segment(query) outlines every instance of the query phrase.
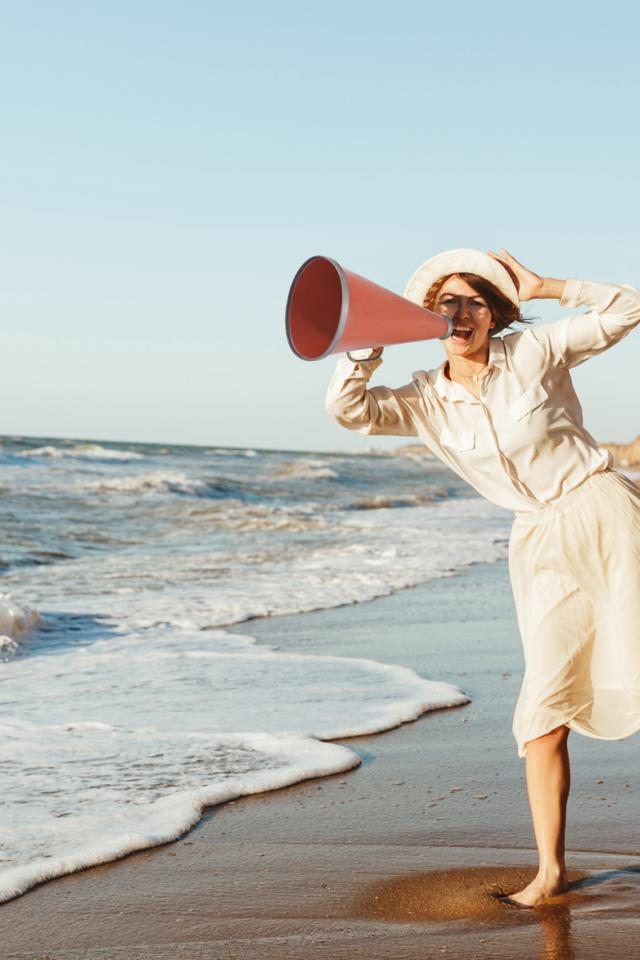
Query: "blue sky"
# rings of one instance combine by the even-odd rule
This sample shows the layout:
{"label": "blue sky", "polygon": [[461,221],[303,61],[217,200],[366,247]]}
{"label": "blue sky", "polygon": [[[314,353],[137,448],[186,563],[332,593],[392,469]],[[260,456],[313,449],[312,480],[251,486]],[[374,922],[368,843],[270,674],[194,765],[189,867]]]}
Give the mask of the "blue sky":
{"label": "blue sky", "polygon": [[[294,3],[137,2],[2,4],[0,218],[4,352],[0,433],[317,450],[393,446],[402,441],[361,437],[336,426],[322,405],[334,359],[308,364],[291,355],[284,334],[284,307],[290,281],[302,260],[319,252],[400,293],[417,264],[440,250],[461,246],[508,250],[538,273],[640,285],[638,226],[640,219],[637,40],[640,17],[632,6],[613,2],[593,10],[582,4],[448,4],[356,2]],[[599,440],[627,440],[640,433],[640,330],[574,371],[587,425]],[[389,348],[374,383],[404,384],[414,369],[436,366],[444,355],[440,342]],[[546,301],[528,304],[527,313],[551,321],[565,311]]]}

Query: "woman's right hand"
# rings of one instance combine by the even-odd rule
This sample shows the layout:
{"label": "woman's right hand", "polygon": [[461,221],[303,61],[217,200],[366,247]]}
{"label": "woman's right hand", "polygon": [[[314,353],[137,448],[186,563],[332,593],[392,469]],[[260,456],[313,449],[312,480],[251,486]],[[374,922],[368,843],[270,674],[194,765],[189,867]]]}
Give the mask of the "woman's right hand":
{"label": "woman's right hand", "polygon": [[503,248],[499,248],[499,254],[488,250],[488,255],[502,264],[510,275],[517,289],[520,301],[524,301],[539,298],[544,285],[544,278],[535,273],[527,268]]}

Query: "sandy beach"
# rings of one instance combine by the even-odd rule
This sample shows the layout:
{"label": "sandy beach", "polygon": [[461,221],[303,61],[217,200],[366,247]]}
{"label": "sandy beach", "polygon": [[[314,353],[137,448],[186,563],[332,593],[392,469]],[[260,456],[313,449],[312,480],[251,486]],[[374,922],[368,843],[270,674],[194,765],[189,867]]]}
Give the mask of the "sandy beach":
{"label": "sandy beach", "polygon": [[468,571],[365,604],[251,623],[251,634],[284,650],[362,656],[410,666],[423,676],[457,683],[473,698],[469,705],[430,713],[386,733],[342,741],[358,752],[362,765],[352,771],[217,806],[195,830],[178,842],[43,885],[0,908],[1,958],[53,960],[124,958],[198,958],[286,960],[368,958],[566,958],[632,957],[640,939],[640,839],[638,829],[637,737],[609,744],[570,735],[573,778],[567,838],[572,891],[534,911],[511,909],[497,902],[491,893],[515,890],[535,873],[536,857],[525,790],[523,761],[517,758],[510,722],[523,668],[505,563],[472,566]]}

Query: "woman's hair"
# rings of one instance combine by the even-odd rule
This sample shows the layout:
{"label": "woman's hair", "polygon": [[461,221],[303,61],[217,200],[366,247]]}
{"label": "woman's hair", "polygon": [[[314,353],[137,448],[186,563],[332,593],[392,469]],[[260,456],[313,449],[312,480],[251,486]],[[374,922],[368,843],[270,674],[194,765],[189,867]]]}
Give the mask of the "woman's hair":
{"label": "woman's hair", "polygon": [[510,300],[488,280],[478,275],[466,272],[446,275],[433,283],[426,293],[423,303],[424,307],[433,310],[440,292],[446,281],[452,276],[457,276],[464,280],[479,294],[487,301],[495,325],[490,331],[490,336],[496,335],[516,322],[527,324],[533,321],[529,318],[524,318],[516,305]]}

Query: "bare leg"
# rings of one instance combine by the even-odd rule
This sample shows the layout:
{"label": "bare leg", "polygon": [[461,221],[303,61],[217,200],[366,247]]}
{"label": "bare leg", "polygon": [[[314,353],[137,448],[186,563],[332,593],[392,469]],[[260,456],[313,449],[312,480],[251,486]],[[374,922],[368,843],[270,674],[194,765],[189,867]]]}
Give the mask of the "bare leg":
{"label": "bare leg", "polygon": [[570,728],[563,725],[543,736],[527,742],[525,762],[528,794],[539,857],[538,873],[532,882],[522,890],[510,895],[511,899],[528,906],[534,906],[542,899],[568,890],[565,862],[565,841],[566,809],[570,786],[570,767],[567,741]]}

